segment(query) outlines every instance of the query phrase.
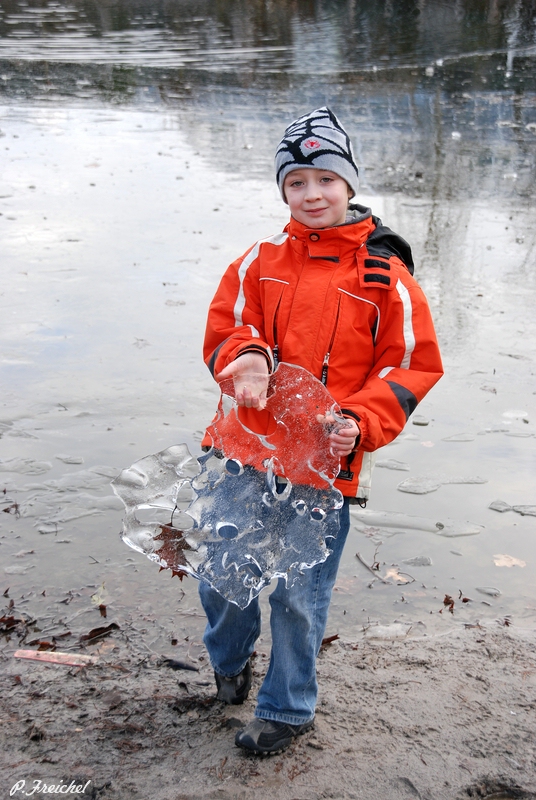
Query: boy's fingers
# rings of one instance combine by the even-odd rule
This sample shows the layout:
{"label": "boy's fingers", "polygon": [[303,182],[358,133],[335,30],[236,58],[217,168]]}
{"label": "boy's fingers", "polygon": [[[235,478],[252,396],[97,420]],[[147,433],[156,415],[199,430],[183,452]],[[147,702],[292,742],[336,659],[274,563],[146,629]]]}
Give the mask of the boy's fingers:
{"label": "boy's fingers", "polygon": [[266,400],[268,380],[269,375],[239,375],[234,377],[235,391],[235,399],[238,405],[259,410],[263,409],[266,405]]}
{"label": "boy's fingers", "polygon": [[219,382],[228,378],[232,377],[241,370],[243,370],[243,368],[237,360],[228,365],[216,376],[216,380]]}

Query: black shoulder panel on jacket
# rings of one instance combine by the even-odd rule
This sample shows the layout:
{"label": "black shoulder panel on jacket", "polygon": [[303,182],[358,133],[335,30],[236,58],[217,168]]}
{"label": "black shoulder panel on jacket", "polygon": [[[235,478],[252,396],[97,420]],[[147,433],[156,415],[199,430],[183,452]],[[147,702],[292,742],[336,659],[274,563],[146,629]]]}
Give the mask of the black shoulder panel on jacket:
{"label": "black shoulder panel on jacket", "polygon": [[388,286],[392,284],[389,276],[384,274],[366,273],[364,276],[364,283],[371,283],[380,284]]}
{"label": "black shoulder panel on jacket", "polygon": [[400,258],[412,276],[414,272],[414,264],[410,245],[400,236],[387,227],[382,224],[379,218],[373,217],[376,228],[366,241],[366,247],[370,256],[376,256],[387,259],[394,255]]}
{"label": "black shoulder panel on jacket", "polygon": [[386,381],[392,390],[405,414],[407,420],[418,405],[417,399],[413,393],[405,387],[393,381]]}
{"label": "black shoulder panel on jacket", "polygon": [[364,263],[365,268],[370,269],[381,269],[385,270],[390,271],[390,266],[388,262],[382,260],[376,259],[369,259],[365,258]]}

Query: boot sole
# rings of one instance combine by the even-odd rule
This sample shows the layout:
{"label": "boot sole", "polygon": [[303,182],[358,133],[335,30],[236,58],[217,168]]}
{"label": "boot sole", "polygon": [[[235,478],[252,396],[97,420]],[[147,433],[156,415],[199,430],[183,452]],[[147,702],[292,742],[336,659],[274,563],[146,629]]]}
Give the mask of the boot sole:
{"label": "boot sole", "polygon": [[308,732],[314,728],[314,721],[312,721],[310,725],[302,730],[301,730],[294,735],[288,743],[276,750],[271,750],[255,749],[250,747],[235,740],[235,744],[249,754],[261,757],[268,757],[279,754],[287,750],[294,740]]}

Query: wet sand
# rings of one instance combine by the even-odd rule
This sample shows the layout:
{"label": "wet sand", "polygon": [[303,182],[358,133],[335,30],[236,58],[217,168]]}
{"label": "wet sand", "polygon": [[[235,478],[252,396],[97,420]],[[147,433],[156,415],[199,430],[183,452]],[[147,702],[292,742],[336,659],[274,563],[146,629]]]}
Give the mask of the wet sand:
{"label": "wet sand", "polygon": [[[226,706],[215,699],[209,668],[198,659],[199,672],[172,670],[153,657],[143,657],[124,632],[91,651],[100,654],[97,665],[71,668],[11,660],[4,664],[3,714],[6,722],[0,735],[4,796],[17,782],[26,781],[25,788],[12,796],[20,797],[38,782],[88,785],[84,796],[114,800],[195,800],[247,800],[253,796],[262,800],[319,800],[325,798],[376,800],[495,798],[536,798],[536,754],[534,734],[536,699],[536,663],[533,635],[502,628],[476,627],[434,638],[338,640],[325,648],[318,659],[318,671],[321,690],[314,731],[299,737],[284,754],[262,759],[247,755],[233,744],[235,732],[253,714],[254,702],[249,699],[244,706]],[[260,656],[255,659],[253,697],[267,663]]]}

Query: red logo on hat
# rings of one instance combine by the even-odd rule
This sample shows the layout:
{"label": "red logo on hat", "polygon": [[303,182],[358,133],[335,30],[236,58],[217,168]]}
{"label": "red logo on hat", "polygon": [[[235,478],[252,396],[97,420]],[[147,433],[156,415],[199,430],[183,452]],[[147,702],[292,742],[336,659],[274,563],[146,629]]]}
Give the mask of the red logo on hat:
{"label": "red logo on hat", "polygon": [[312,150],[320,148],[320,143],[317,139],[311,138],[303,142],[303,146],[308,149]]}

